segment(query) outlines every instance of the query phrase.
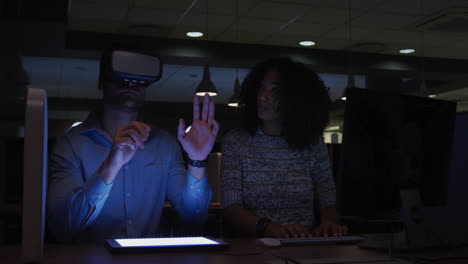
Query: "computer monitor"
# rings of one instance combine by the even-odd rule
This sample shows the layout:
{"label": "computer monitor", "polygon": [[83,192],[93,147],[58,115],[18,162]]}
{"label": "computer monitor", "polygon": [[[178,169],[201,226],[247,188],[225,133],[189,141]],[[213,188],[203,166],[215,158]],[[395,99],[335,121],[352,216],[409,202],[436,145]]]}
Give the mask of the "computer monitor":
{"label": "computer monitor", "polygon": [[346,93],[343,135],[337,179],[338,208],[342,216],[357,216],[365,219],[396,220],[400,217],[398,209],[402,206],[400,198],[401,190],[410,189],[418,191],[420,195],[422,206],[426,207],[443,206],[447,201],[448,180],[450,173],[451,152],[456,112],[456,103],[428,98],[396,94],[385,93],[367,89],[349,88]]}
{"label": "computer monitor", "polygon": [[222,156],[221,152],[214,152],[209,154],[209,157],[207,167],[207,171],[208,181],[211,185],[213,191],[211,200],[210,204],[215,206],[219,206],[221,201],[220,194],[220,176],[221,160]]}
{"label": "computer monitor", "polygon": [[23,199],[22,247],[22,258],[24,263],[39,263],[43,255],[44,232],[45,226],[45,213],[46,197],[47,175],[47,141],[48,143],[47,101],[46,90],[37,88],[28,88],[27,95],[25,118],[24,153],[24,176]]}

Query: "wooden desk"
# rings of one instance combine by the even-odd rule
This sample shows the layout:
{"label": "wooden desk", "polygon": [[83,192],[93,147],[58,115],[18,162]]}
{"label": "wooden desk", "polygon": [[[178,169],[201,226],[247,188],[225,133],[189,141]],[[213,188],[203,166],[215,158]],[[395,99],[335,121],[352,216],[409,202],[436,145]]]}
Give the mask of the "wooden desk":
{"label": "wooden desk", "polygon": [[[361,249],[354,245],[327,245],[305,246],[290,246],[273,249],[269,252],[255,245],[255,240],[247,238],[225,239],[232,244],[229,251],[207,252],[165,253],[125,254],[111,254],[103,244],[105,243],[92,245],[88,244],[70,245],[49,244],[45,246],[45,252],[43,263],[52,264],[58,263],[72,264],[76,263],[83,264],[97,263],[101,264],[112,263],[185,263],[189,264],[216,263],[236,264],[263,263],[285,263],[271,254],[292,257],[302,263],[334,263],[346,260],[364,260],[381,259],[386,257],[385,252],[368,250]],[[21,263],[20,252],[20,245],[14,246],[0,246],[1,263],[5,264],[14,263]],[[427,263],[466,263],[468,259],[452,260],[442,259],[437,262],[437,256],[434,250],[426,252],[419,252],[419,257],[428,257],[431,261]],[[444,252],[440,256],[447,256],[448,252],[462,256],[468,257],[468,248],[462,248]],[[408,258],[417,255],[403,255]],[[401,262],[402,264],[411,262]]]}

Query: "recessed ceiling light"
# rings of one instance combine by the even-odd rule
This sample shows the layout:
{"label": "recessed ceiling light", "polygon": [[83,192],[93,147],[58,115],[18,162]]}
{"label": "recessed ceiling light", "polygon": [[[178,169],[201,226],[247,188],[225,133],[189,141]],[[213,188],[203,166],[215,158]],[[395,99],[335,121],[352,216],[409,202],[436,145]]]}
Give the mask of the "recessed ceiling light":
{"label": "recessed ceiling light", "polygon": [[194,37],[195,38],[203,36],[203,33],[201,32],[187,32],[186,35],[190,37]]}
{"label": "recessed ceiling light", "polygon": [[302,41],[298,43],[302,46],[314,46],[316,43],[313,41]]}
{"label": "recessed ceiling light", "polygon": [[432,94],[427,96],[430,98],[433,98],[438,96],[436,94]]}
{"label": "recessed ceiling light", "polygon": [[415,51],[415,49],[414,49],[408,48],[410,49],[402,49],[398,51],[403,54],[407,54],[414,53]]}

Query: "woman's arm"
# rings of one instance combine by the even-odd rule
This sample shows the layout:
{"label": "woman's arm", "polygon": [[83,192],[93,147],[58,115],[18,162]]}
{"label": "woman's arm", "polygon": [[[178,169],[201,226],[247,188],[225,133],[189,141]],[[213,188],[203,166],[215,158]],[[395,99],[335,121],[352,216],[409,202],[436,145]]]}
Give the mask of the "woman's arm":
{"label": "woman's arm", "polygon": [[[277,238],[300,237],[310,237],[311,235],[305,226],[298,224],[281,225],[281,224],[269,221],[264,227],[258,227],[260,218],[248,210],[239,205],[235,204],[225,209],[224,214],[224,218],[227,224],[242,232],[244,234],[250,236],[272,237]],[[258,234],[257,228],[263,229],[263,234]]]}
{"label": "woman's arm", "polygon": [[256,224],[259,219],[255,214],[237,204],[233,204],[224,210],[224,220],[228,225],[245,234],[245,235],[254,236],[256,235]]}
{"label": "woman's arm", "polygon": [[313,231],[313,236],[322,236],[326,237],[331,236],[345,236],[348,231],[347,227],[339,224],[339,219],[337,211],[335,206],[329,206],[321,210],[321,222],[319,226]]}
{"label": "woman's arm", "polygon": [[314,236],[342,236],[347,234],[347,227],[339,225],[339,217],[336,208],[336,189],[332,174],[327,147],[322,139],[318,146],[318,150],[315,155],[316,159],[313,170],[313,178],[315,189],[315,196],[318,201],[317,201],[320,208],[320,225],[312,232]]}

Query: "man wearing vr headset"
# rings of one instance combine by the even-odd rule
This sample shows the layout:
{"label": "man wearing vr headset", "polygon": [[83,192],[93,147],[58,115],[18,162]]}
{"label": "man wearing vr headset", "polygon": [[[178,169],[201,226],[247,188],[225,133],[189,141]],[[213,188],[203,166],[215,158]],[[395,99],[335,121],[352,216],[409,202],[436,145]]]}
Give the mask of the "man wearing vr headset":
{"label": "man wearing vr headset", "polygon": [[102,110],[90,114],[83,124],[73,128],[58,140],[51,153],[47,214],[49,228],[56,241],[98,241],[106,238],[129,237],[152,237],[160,235],[158,228],[166,196],[184,223],[199,224],[205,220],[212,192],[207,183],[206,170],[206,160],[214,144],[219,127],[214,117],[214,103],[205,95],[201,112],[198,101],[198,97],[194,96],[192,129],[186,134],[184,120],[179,120],[178,131],[178,139],[188,156],[188,170],[185,169],[182,153],[177,141],[166,132],[137,121],[137,115],[144,101],[146,88],[161,77],[161,63],[158,58],[134,52],[120,51],[104,52],[102,59],[99,86],[103,91],[104,106]]}

